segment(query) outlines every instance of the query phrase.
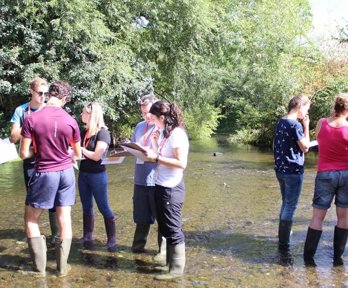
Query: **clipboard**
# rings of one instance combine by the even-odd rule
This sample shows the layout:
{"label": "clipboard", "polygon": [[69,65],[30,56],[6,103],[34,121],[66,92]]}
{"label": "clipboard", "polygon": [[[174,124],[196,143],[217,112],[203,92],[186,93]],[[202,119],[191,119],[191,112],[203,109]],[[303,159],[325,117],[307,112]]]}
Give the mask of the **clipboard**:
{"label": "clipboard", "polygon": [[147,152],[145,148],[138,144],[134,142],[130,142],[128,143],[124,143],[119,145],[121,146],[133,149],[133,150],[137,150],[143,153],[146,153]]}

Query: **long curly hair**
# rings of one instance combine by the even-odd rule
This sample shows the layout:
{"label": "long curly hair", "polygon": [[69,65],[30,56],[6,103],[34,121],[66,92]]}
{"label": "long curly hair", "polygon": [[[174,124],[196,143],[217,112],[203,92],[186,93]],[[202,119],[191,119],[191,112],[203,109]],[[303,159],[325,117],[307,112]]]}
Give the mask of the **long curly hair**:
{"label": "long curly hair", "polygon": [[160,101],[155,102],[151,107],[149,112],[157,117],[164,116],[164,131],[163,133],[165,138],[169,137],[171,132],[177,127],[184,128],[184,122],[180,108],[178,107],[176,103],[170,103],[164,100],[160,100]]}

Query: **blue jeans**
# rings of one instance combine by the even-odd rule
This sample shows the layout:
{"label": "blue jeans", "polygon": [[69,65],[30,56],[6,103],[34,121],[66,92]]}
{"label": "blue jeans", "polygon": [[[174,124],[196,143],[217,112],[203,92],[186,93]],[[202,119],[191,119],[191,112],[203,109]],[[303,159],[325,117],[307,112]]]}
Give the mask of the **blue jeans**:
{"label": "blue jeans", "polygon": [[108,186],[108,177],[106,171],[99,173],[89,173],[80,171],[78,178],[78,183],[80,198],[83,208],[83,213],[87,215],[94,215],[93,206],[93,197],[95,200],[99,210],[104,217],[110,217],[114,216],[114,214],[110,207],[108,199],[108,192],[107,194]]}
{"label": "blue jeans", "polygon": [[280,220],[292,221],[295,211],[297,207],[299,198],[302,188],[303,178],[303,174],[284,174],[276,172],[276,176],[280,185],[280,187],[282,198],[282,203],[280,211]]}

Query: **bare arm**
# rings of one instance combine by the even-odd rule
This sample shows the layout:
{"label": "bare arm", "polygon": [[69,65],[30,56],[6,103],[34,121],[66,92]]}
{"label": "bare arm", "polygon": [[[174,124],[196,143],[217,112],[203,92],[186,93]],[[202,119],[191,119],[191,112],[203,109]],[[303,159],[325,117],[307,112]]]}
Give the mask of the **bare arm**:
{"label": "bare arm", "polygon": [[82,155],[80,141],[79,142],[75,142],[71,141],[70,143],[73,150],[74,154],[78,160],[79,159],[80,159]]}
{"label": "bare arm", "polygon": [[11,128],[10,141],[12,143],[16,143],[20,141],[21,137],[21,128],[19,124],[15,123],[13,123]]}
{"label": "bare arm", "polygon": [[96,147],[94,151],[90,151],[85,148],[82,148],[83,155],[90,159],[95,161],[99,161],[102,157],[104,153],[108,147],[108,145],[106,142],[102,141],[97,141]]}
{"label": "bare arm", "polygon": [[160,156],[152,150],[148,151],[146,156],[149,161],[154,162],[155,162],[157,158],[157,162],[164,165],[172,167],[185,169],[187,165],[187,154],[185,150],[183,149],[179,147],[180,148],[173,148],[173,153],[175,158],[172,158]]}
{"label": "bare arm", "polygon": [[303,120],[304,137],[301,140],[297,141],[297,143],[299,146],[301,150],[301,151],[305,153],[309,151],[309,145],[310,141],[309,132],[309,117],[307,114]]}
{"label": "bare arm", "polygon": [[33,151],[34,150],[30,149],[30,145],[32,141],[30,138],[28,138],[22,137],[20,144],[19,153],[20,151],[20,158],[24,160],[24,159],[31,158],[29,157],[33,156]]}
{"label": "bare arm", "polygon": [[322,125],[323,118],[319,120],[316,126],[315,132],[316,138],[317,138]]}

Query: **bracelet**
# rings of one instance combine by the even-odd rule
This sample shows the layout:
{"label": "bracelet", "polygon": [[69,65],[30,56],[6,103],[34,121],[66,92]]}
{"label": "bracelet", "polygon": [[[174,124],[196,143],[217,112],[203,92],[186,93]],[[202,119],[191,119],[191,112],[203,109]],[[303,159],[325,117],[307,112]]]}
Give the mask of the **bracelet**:
{"label": "bracelet", "polygon": [[159,155],[158,153],[156,158],[155,159],[156,164],[159,160]]}

